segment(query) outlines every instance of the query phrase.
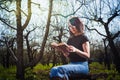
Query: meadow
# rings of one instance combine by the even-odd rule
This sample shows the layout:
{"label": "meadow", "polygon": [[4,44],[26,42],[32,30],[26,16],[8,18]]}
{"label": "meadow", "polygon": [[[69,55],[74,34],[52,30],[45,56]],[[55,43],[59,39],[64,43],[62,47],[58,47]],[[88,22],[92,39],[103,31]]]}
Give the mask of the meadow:
{"label": "meadow", "polygon": [[[25,70],[25,80],[49,80],[49,74],[51,67],[52,69],[52,64],[48,65],[50,66],[46,65],[39,64],[37,65],[33,68],[34,69],[28,68]],[[107,70],[105,66],[102,64],[97,63],[99,62],[93,62],[89,65],[90,67],[90,74],[94,74],[105,73],[107,74],[107,77],[102,76],[97,79],[98,80],[120,80],[120,74],[115,70],[114,65],[111,65],[111,70]],[[0,80],[18,80],[15,78],[16,72],[16,67],[14,66],[10,66],[9,68],[5,68],[1,66],[0,67]]]}

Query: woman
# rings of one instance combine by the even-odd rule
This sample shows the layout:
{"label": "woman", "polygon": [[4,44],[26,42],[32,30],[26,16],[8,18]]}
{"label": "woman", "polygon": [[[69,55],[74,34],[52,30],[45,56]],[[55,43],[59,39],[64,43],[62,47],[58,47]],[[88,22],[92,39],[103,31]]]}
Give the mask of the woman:
{"label": "woman", "polygon": [[52,68],[50,72],[50,76],[51,80],[58,80],[56,79],[63,80],[69,80],[68,77],[78,74],[88,74],[89,70],[88,65],[88,58],[90,58],[90,50],[89,41],[87,37],[84,33],[84,26],[83,24],[78,17],[72,17],[69,21],[68,26],[69,24],[69,29],[71,37],[68,39],[67,44],[69,45],[68,50],[69,51],[67,55],[62,51],[64,55],[68,57],[70,61],[70,63],[65,65],[57,66]]}

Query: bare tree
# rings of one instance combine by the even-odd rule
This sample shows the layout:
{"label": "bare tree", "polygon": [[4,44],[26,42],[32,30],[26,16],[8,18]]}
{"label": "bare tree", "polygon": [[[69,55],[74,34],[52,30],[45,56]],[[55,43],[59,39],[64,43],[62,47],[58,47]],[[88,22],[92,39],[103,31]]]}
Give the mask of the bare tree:
{"label": "bare tree", "polygon": [[[100,31],[95,28],[93,29],[94,28],[90,29],[86,24],[86,26],[89,30],[93,30],[95,31],[100,35],[106,38],[109,43],[109,45],[114,56],[114,63],[116,67],[116,69],[119,73],[120,71],[120,62],[118,60],[120,57],[120,56],[118,56],[119,54],[115,46],[114,41],[115,38],[118,37],[119,33],[120,35],[120,31],[119,31],[114,34],[111,34],[113,33],[109,30],[110,26],[110,25],[114,19],[118,19],[119,18],[116,18],[120,16],[120,1],[118,0],[113,0],[115,1],[111,0],[94,0],[92,3],[85,5],[84,11],[85,9],[85,11],[82,17],[87,19],[91,21],[97,22],[99,24],[100,22],[102,27],[103,26],[105,30],[106,34],[106,35],[101,33]],[[114,4],[115,3],[117,4]]]}
{"label": "bare tree", "polygon": [[[31,9],[31,2],[32,4],[31,0],[28,0],[27,7],[28,12],[27,14],[23,11],[21,7],[22,5],[21,6],[22,1],[21,0],[17,0],[15,1],[16,3],[16,10],[9,10],[4,7],[0,6],[2,10],[3,9],[6,10],[8,12],[15,12],[16,18],[16,22],[17,26],[16,28],[12,26],[8,23],[2,18],[0,16],[0,20],[5,24],[11,28],[15,30],[17,30],[17,35],[16,33],[17,39],[17,51],[16,58],[17,58],[16,62],[17,70],[16,75],[17,79],[24,80],[24,76],[25,70],[27,67],[32,67],[36,65],[41,59],[43,55],[44,49],[48,35],[49,31],[50,22],[52,10],[52,4],[53,0],[50,0],[50,4],[49,8],[48,19],[46,27],[45,35],[43,39],[42,46],[41,44],[41,49],[39,53],[36,58],[35,58],[26,65],[24,65],[23,54],[23,49],[24,51],[23,46],[23,37],[24,39],[23,34],[23,32],[26,28],[27,27],[29,22],[31,18],[31,12],[32,14]],[[22,24],[22,13],[26,16],[26,20],[24,24]],[[13,53],[14,53],[11,49],[9,50]],[[29,49],[29,44],[28,47]]]}
{"label": "bare tree", "polygon": [[[28,0],[28,15],[26,15],[27,18],[24,24],[22,26],[22,21],[21,23],[22,19],[21,12],[23,12],[24,13],[21,8],[21,0],[16,0],[16,11],[14,10],[10,10],[5,7],[0,6],[1,8],[2,9],[3,9],[8,12],[14,12],[16,16],[16,22],[17,26],[16,24],[17,27],[16,28],[12,26],[7,22],[4,20],[6,19],[0,18],[1,21],[9,27],[15,30],[17,30],[17,36],[16,34],[17,38],[17,52],[16,56],[17,60],[16,58],[16,64],[17,68],[16,77],[19,79],[24,80],[24,72],[25,68],[24,68],[23,53],[23,32],[24,30],[27,26],[30,20],[31,16],[31,0]],[[14,52],[10,49],[10,50],[12,53]]]}
{"label": "bare tree", "polygon": [[35,58],[29,63],[24,67],[31,67],[36,65],[41,59],[43,55],[44,50],[47,39],[49,33],[49,29],[51,20],[51,16],[52,10],[53,0],[50,0],[49,3],[50,4],[49,7],[48,20],[47,21],[45,34],[43,39],[40,51],[36,58]]}
{"label": "bare tree", "polygon": [[29,61],[30,63],[33,59],[34,58],[33,55],[34,51],[33,53],[34,49],[33,51],[32,48],[30,45],[30,40],[28,38],[30,33],[36,29],[36,28],[32,29],[31,31],[27,31],[27,34],[23,37],[25,37],[27,48],[27,52]]}
{"label": "bare tree", "polygon": [[7,36],[3,35],[5,36],[2,35],[2,39],[0,39],[0,43],[4,44],[2,45],[6,47],[5,50],[6,48],[6,53],[2,55],[5,55],[1,58],[3,58],[2,62],[3,60],[3,65],[5,68],[9,68],[10,62],[10,56],[12,56],[16,61],[16,59],[15,55],[10,52],[10,49],[13,51],[14,46],[15,38],[11,38]]}
{"label": "bare tree", "polygon": [[22,19],[21,12],[21,0],[16,0],[16,14],[17,28],[17,56],[18,60],[16,65],[17,67],[17,71],[16,76],[17,78],[22,80],[23,79],[24,80],[24,72],[25,68],[24,68],[23,53],[23,32],[24,30],[27,26],[30,20],[31,16],[31,0],[28,0],[28,5],[27,3],[28,7],[28,13],[27,18],[23,26],[21,20],[22,20],[21,17]]}

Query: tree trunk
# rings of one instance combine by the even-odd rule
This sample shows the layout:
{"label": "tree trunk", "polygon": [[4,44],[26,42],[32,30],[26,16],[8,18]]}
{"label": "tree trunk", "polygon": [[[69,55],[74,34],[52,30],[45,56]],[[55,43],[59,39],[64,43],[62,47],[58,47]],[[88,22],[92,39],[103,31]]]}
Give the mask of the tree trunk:
{"label": "tree trunk", "polygon": [[17,67],[16,78],[20,80],[24,80],[24,67],[23,63],[24,65],[23,60],[23,31],[21,23],[21,9],[20,11],[21,7],[21,0],[17,0],[16,3],[16,14],[17,28],[17,56],[18,60],[16,66]]}
{"label": "tree trunk", "polygon": [[53,0],[49,0],[49,5],[50,3],[49,8],[48,18],[47,22],[45,34],[43,39],[41,49],[39,53],[40,53],[38,56],[38,57],[35,62],[36,63],[38,63],[41,59],[43,55],[44,50],[47,39],[49,32],[50,24],[51,20],[52,8],[53,4]]}
{"label": "tree trunk", "polygon": [[110,64],[109,57],[106,44],[106,39],[103,40],[104,44],[104,48],[105,52],[104,57],[104,63],[108,70],[110,70],[111,69]]}
{"label": "tree trunk", "polygon": [[9,63],[10,65],[9,61],[10,55],[8,48],[7,50],[6,61],[6,68],[9,68]]}
{"label": "tree trunk", "polygon": [[110,34],[109,27],[108,29],[108,24],[105,24],[104,26],[108,37],[107,37],[109,44],[109,45],[114,56],[114,60],[113,60],[117,71],[120,73],[120,63],[119,58],[120,60],[119,53],[116,48],[111,35]]}
{"label": "tree trunk", "polygon": [[53,0],[49,0],[50,3],[49,8],[48,18],[46,27],[45,34],[43,38],[43,40],[41,46],[41,51],[40,49],[39,53],[36,58],[33,59],[30,63],[25,66],[26,67],[32,67],[36,65],[38,63],[40,63],[38,62],[42,59],[44,52],[44,50],[47,39],[49,32],[49,30],[51,19],[52,10]]}
{"label": "tree trunk", "polygon": [[23,35],[22,30],[18,29],[17,34],[17,57],[18,59],[17,64],[16,68],[17,66],[17,71],[16,75],[17,79],[24,80],[24,68],[23,55]]}
{"label": "tree trunk", "polygon": [[117,71],[120,73],[120,63],[119,58],[120,60],[119,53],[116,48],[114,43],[113,40],[109,39],[109,45],[114,56],[114,63]]}

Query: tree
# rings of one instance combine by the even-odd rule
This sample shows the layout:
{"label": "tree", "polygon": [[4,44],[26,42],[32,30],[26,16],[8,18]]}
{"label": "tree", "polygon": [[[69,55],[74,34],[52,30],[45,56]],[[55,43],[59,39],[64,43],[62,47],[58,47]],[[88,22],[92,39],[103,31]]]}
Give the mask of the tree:
{"label": "tree", "polygon": [[43,55],[44,50],[47,39],[49,33],[49,29],[51,20],[52,6],[53,0],[50,0],[49,3],[50,4],[49,7],[48,20],[47,21],[46,28],[45,35],[43,39],[40,51],[36,58],[32,59],[34,60],[32,61],[28,64],[25,66],[28,67],[35,66],[41,59]]}
{"label": "tree", "polygon": [[25,68],[24,68],[23,53],[23,32],[24,30],[27,26],[30,20],[31,16],[31,0],[28,0],[28,5],[27,3],[28,7],[28,13],[27,18],[23,26],[22,25],[21,19],[22,21],[21,16],[21,0],[16,0],[16,15],[17,29],[17,56],[18,60],[16,66],[17,66],[17,70],[16,77],[19,79],[24,80],[24,72]]}
{"label": "tree", "polygon": [[[91,21],[97,22],[98,23],[98,27],[99,25],[104,27],[106,34],[106,35],[101,32],[98,30],[94,28],[95,29],[92,29],[88,28],[87,24],[86,27],[90,30],[95,30],[97,33],[106,38],[109,43],[109,47],[110,47],[112,52],[114,56],[114,60],[113,60],[116,67],[116,69],[120,74],[120,62],[117,60],[120,58],[119,53],[116,48],[114,42],[114,40],[120,33],[119,29],[115,34],[112,34],[112,33],[109,28],[110,28],[110,25],[115,19],[118,20],[120,19],[116,18],[120,16],[120,1],[118,0],[113,0],[115,1],[111,0],[94,0],[93,2],[89,4],[88,2],[87,5],[84,6],[84,10],[85,10],[83,15],[82,17],[87,19]],[[93,24],[95,24],[94,22]],[[117,4],[114,4],[115,3]]]}
{"label": "tree", "polygon": [[32,29],[31,31],[27,31],[27,34],[24,36],[26,41],[27,49],[28,59],[30,63],[33,59],[34,58],[33,53],[34,55],[34,49],[33,51],[31,45],[30,47],[30,42],[28,38],[30,33],[36,29],[37,28]]}
{"label": "tree", "polygon": [[[10,10],[10,11],[4,7],[4,9],[1,5],[0,7],[4,10],[8,12],[15,12],[16,18],[16,28],[12,26],[8,23],[2,18],[0,18],[1,21],[9,27],[15,30],[16,30],[17,34],[16,32],[17,40],[17,50],[16,59],[17,57],[16,61],[16,65],[17,69],[16,75],[17,79],[24,80],[24,76],[25,70],[27,67],[32,67],[34,66],[39,62],[43,55],[44,49],[48,35],[49,31],[50,22],[52,10],[52,4],[53,0],[50,0],[50,4],[49,8],[48,19],[47,23],[46,28],[45,36],[44,36],[40,52],[39,53],[36,58],[31,61],[27,64],[26,65],[24,64],[23,55],[23,50],[24,52],[23,45],[23,37],[24,39],[23,34],[23,32],[26,28],[28,25],[31,18],[31,12],[32,14],[31,9],[31,2],[32,4],[31,0],[28,0],[27,7],[28,5],[28,12],[27,14],[23,11],[21,7],[22,5],[21,6],[22,1],[20,0],[16,0],[16,10]],[[22,22],[22,12],[26,17],[26,19],[24,25]],[[13,51],[11,49],[10,50],[13,54]],[[29,48],[29,45],[28,46]]]}
{"label": "tree", "polygon": [[[12,55],[12,57],[15,58],[14,56],[15,55],[10,53],[10,52],[9,48],[10,46],[13,51],[13,47],[15,38],[11,38],[8,36],[2,35],[2,39],[0,39],[0,44],[1,42],[2,46],[6,51],[5,52],[7,53],[3,53],[2,51],[2,58],[1,56],[2,59],[3,67],[8,68],[9,68],[10,62],[10,56]],[[4,47],[5,45],[5,49]]]}

